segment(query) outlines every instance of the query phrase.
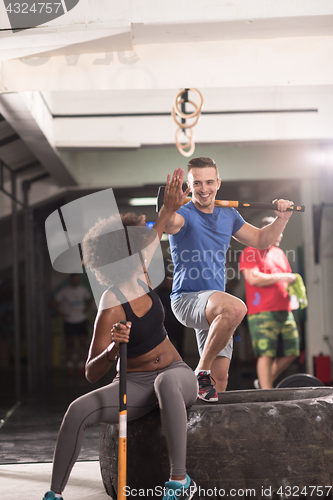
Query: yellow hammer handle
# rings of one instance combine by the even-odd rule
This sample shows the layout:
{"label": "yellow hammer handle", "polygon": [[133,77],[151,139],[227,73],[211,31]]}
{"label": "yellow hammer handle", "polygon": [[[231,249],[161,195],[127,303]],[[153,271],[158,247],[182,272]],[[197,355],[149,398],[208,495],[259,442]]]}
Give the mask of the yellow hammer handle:
{"label": "yellow hammer handle", "polygon": [[127,410],[119,412],[119,432],[118,455],[118,483],[117,500],[127,498],[128,495],[125,488],[127,480],[127,427],[126,423],[127,419]]}
{"label": "yellow hammer handle", "polygon": [[[226,200],[215,200],[214,205],[220,207],[231,207],[238,208],[242,207],[258,209],[278,210],[278,205],[273,203],[251,202],[238,201]],[[292,211],[305,212],[305,206],[301,205],[295,205],[288,208],[287,211]],[[183,204],[188,203],[192,199],[189,197],[184,200]]]}
{"label": "yellow hammer handle", "polygon": [[[214,203],[215,206],[224,207],[233,207],[237,208],[239,206],[239,202],[238,201],[222,200],[215,200]],[[192,200],[192,199],[193,198],[189,197],[184,200],[183,205],[188,203],[188,202]]]}

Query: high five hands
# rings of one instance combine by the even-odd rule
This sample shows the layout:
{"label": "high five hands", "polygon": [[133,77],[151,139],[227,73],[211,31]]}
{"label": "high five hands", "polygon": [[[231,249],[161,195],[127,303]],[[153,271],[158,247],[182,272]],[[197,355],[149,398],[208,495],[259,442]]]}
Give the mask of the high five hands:
{"label": "high five hands", "polygon": [[177,168],[174,172],[172,176],[168,174],[163,203],[165,208],[170,211],[175,212],[181,207],[184,201],[190,193],[190,186],[184,192],[182,188],[183,185],[185,173],[182,168]]}

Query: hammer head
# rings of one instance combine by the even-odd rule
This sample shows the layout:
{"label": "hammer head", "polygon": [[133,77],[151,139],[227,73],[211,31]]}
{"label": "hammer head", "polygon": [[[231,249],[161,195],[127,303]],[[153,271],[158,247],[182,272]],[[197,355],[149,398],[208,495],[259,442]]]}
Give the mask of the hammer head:
{"label": "hammer head", "polygon": [[156,211],[159,212],[161,208],[162,207],[164,202],[165,186],[160,186],[158,190],[157,198]]}

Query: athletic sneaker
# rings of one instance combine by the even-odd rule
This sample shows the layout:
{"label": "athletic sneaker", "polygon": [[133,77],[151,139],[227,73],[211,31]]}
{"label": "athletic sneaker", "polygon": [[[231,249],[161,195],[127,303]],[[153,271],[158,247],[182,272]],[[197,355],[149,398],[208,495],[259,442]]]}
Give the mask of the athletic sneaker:
{"label": "athletic sneaker", "polygon": [[255,379],[253,383],[253,384],[256,390],[257,389],[261,389],[261,388],[260,384],[259,379]]}
{"label": "athletic sneaker", "polygon": [[62,496],[60,497],[56,497],[54,492],[53,491],[49,491],[47,492],[46,492],[43,498],[43,500],[55,500],[53,499],[60,500],[64,500]]}
{"label": "athletic sneaker", "polygon": [[193,498],[194,494],[197,490],[196,484],[186,473],[186,478],[187,480],[185,485],[183,485],[177,481],[169,481],[165,483],[165,494],[162,500],[188,500]]}
{"label": "athletic sneaker", "polygon": [[197,377],[199,385],[199,389],[198,398],[208,402],[217,402],[218,400],[218,395],[213,385],[215,385],[215,381],[210,375],[200,371]]}

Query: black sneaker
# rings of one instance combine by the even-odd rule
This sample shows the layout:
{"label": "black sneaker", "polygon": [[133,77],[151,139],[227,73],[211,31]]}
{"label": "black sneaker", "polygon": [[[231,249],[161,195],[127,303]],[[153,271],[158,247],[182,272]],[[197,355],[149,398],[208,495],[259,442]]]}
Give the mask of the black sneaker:
{"label": "black sneaker", "polygon": [[196,483],[186,474],[187,481],[185,485],[180,484],[178,481],[169,481],[165,483],[165,494],[162,500],[188,500],[193,498],[194,494],[197,490]]}
{"label": "black sneaker", "polygon": [[213,381],[215,385],[215,381],[210,375],[203,372],[199,372],[197,376],[199,387],[198,398],[208,402],[217,402],[218,400],[218,395],[213,385],[212,381]]}

